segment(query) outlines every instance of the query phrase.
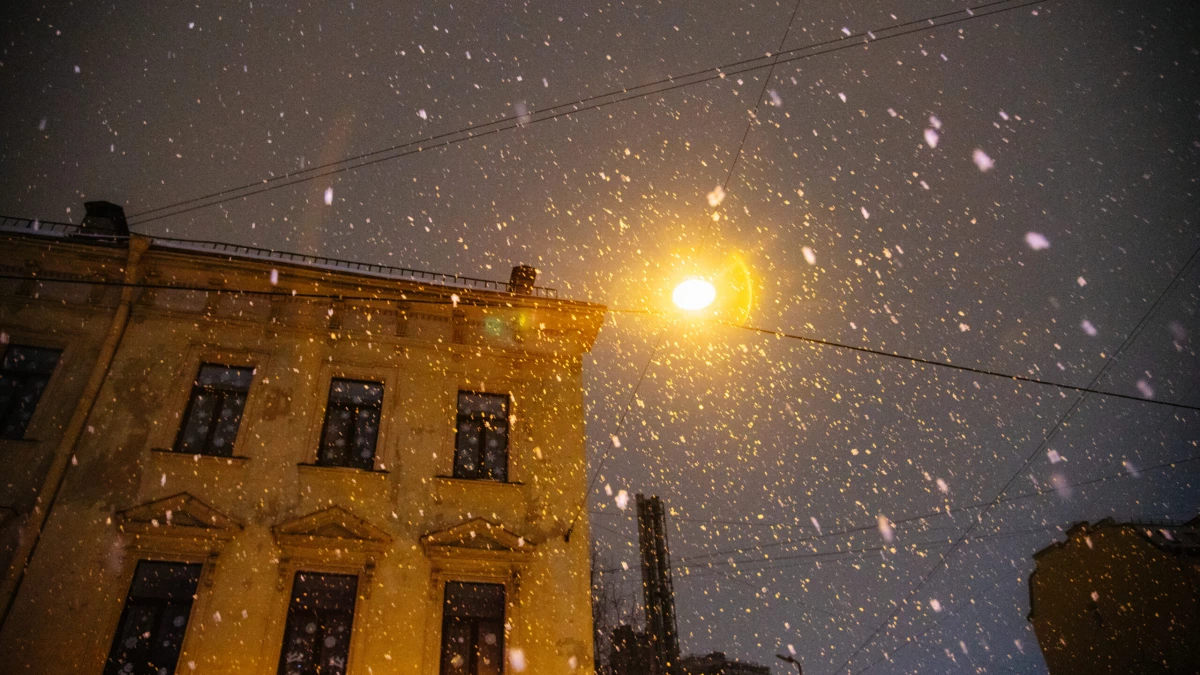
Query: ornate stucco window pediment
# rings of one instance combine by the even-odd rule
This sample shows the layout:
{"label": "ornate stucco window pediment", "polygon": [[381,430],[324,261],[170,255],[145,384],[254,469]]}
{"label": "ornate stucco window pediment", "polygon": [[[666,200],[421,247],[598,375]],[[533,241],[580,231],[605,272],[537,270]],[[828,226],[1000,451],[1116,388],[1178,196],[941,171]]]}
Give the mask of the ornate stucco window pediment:
{"label": "ornate stucco window pediment", "polygon": [[180,493],[173,496],[157,500],[118,512],[114,518],[119,529],[129,540],[127,546],[149,554],[202,554],[214,557],[225,544],[242,530],[242,524],[188,493]]}
{"label": "ornate stucco window pediment", "polygon": [[448,582],[496,584],[504,587],[505,609],[505,646],[516,647],[523,644],[520,591],[522,573],[536,554],[536,545],[501,525],[480,517],[424,535],[420,541],[431,566],[425,645],[425,674],[435,675],[440,663],[445,590]]}
{"label": "ornate stucco window pediment", "polygon": [[532,543],[505,528],[482,517],[478,517],[451,527],[427,534],[421,538],[422,546],[436,568],[478,565],[489,565],[512,571],[530,560],[537,549]]}
{"label": "ornate stucco window pediment", "polygon": [[317,570],[354,572],[362,575],[361,595],[369,597],[376,562],[393,540],[386,531],[338,506],[328,508],[272,527],[272,534],[281,552],[277,588],[283,591],[292,571],[301,567]]}
{"label": "ornate stucco window pediment", "polygon": [[188,493],[180,493],[173,496],[153,501],[118,512],[114,519],[120,531],[126,538],[126,547],[139,558],[153,558],[205,563],[205,572],[202,576],[204,584],[211,587],[213,576],[211,572],[225,544],[243,529],[242,524]]}

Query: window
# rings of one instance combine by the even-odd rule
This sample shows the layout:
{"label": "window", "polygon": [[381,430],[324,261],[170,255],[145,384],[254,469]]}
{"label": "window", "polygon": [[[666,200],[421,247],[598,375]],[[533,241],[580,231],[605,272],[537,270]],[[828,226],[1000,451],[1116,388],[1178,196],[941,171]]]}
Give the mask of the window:
{"label": "window", "polygon": [[335,379],[331,383],[317,465],[326,466],[350,467],[368,470],[374,469],[374,459],[382,406],[383,388],[382,383]]}
{"label": "window", "polygon": [[179,656],[201,571],[202,565],[142,560],[138,563],[104,671],[105,675],[161,675],[173,673]]}
{"label": "window", "polygon": [[507,480],[508,422],[509,396],[459,391],[458,398],[457,431],[453,477],[460,478],[495,480],[503,482]]}
{"label": "window", "polygon": [[181,429],[174,450],[184,453],[223,456],[231,456],[254,371],[248,367],[231,367],[206,363],[202,364],[193,386]]}
{"label": "window", "polygon": [[346,674],[358,577],[350,575],[324,574],[297,571],[288,610],[284,639],[278,670],[278,675],[342,675]]}
{"label": "window", "polygon": [[445,588],[442,636],[441,675],[499,675],[503,674],[505,591],[504,585],[452,582],[447,582]]}
{"label": "window", "polygon": [[5,352],[0,369],[0,438],[19,439],[23,437],[41,396],[61,356],[61,350],[15,345],[11,345]]}

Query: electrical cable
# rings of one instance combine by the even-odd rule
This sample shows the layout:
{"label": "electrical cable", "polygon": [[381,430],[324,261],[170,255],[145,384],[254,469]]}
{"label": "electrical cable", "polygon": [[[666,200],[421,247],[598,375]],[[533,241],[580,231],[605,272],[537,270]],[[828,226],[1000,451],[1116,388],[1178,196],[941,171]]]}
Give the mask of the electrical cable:
{"label": "electrical cable", "polygon": [[[1088,387],[1081,387],[1030,377],[1005,373],[888,352],[768,329],[720,321],[713,321],[721,325],[774,336],[783,339],[793,339],[823,346],[903,360],[922,365],[937,366],[955,370],[1020,382],[1048,386],[1078,392],[1200,412],[1200,406],[1122,394]],[[248,289],[217,288],[166,284],[134,283],[117,281],[5,274],[0,273],[0,279],[24,281],[142,288],[156,290],[176,290],[244,295],[294,297],[348,301],[366,301],[447,305],[508,306],[507,301],[488,302],[480,299],[462,298],[458,300],[432,300],[324,293],[310,293]],[[648,310],[605,308],[606,312],[658,315],[667,313]],[[547,301],[544,308],[553,309],[556,301]],[[456,287],[441,287],[459,291]]]}
{"label": "electrical cable", "polygon": [[[896,604],[892,611],[834,672],[839,672],[850,664],[899,613],[912,597],[940,570],[949,568],[951,558],[960,544],[991,511],[1028,465],[1049,442],[1080,407],[1089,392],[1081,390],[1079,395],[1068,410],[1063,414],[1037,447],[1029,454],[988,505],[977,515],[951,548],[921,578],[909,591],[902,601]],[[1106,361],[1089,385],[1088,389],[1094,387],[1117,360],[1127,347],[1131,346],[1145,325],[1163,303],[1179,281],[1200,256],[1200,248],[1197,248],[1185,264],[1181,266],[1170,282],[1159,295],[1156,301],[1129,333],[1122,343]]]}
{"label": "electrical cable", "polygon": [[[835,556],[867,554],[894,549],[898,552],[922,550],[953,545],[953,539],[947,538],[943,540],[937,540],[889,544],[854,548],[838,551],[817,551],[761,560],[746,560],[720,561],[696,565],[680,564],[672,565],[672,570],[697,570],[684,575],[688,577],[697,577],[699,572],[718,571],[718,567],[731,567],[727,574],[734,574],[746,571],[751,572],[791,568],[803,564],[794,562],[820,559]],[[1047,526],[1025,530],[992,533],[968,538],[970,542],[1041,533],[1054,530],[1062,531],[1059,526]],[[617,567],[598,570],[607,573],[633,571],[632,567],[628,570]],[[784,562],[789,563],[782,565],[768,565],[768,563]],[[755,563],[761,566],[752,567]]]}
{"label": "electrical cable", "polygon": [[[871,525],[851,528],[823,533],[817,536],[721,550],[705,553],[679,557],[680,563],[699,561],[709,558],[764,550],[770,548],[790,546],[819,541],[845,535],[878,530],[878,523]],[[1143,474],[1200,461],[1200,453],[1151,466],[1138,469],[1131,466],[1122,471],[1082,480],[1060,486],[1068,488],[1084,487],[1114,479],[1129,476],[1139,477]],[[984,508],[988,503],[981,502],[975,504],[905,517],[888,521],[895,528],[910,523],[946,515]],[[1032,498],[1058,493],[1060,488],[1046,488],[1001,499],[998,504],[1005,504]],[[734,562],[740,563],[749,563],[761,560],[756,558],[745,558]],[[1193,515],[1193,511],[1186,512]]]}
{"label": "electrical cable", "polygon": [[[844,535],[872,531],[878,528],[877,524],[835,531],[812,537],[784,542],[755,546],[681,557],[680,562],[701,560],[705,558],[763,550],[769,548],[807,543]],[[1127,476],[1135,476],[1200,461],[1200,454],[1190,456],[1140,469],[1128,468],[1123,471],[1066,484],[1062,487],[1070,488],[1083,487]],[[889,519],[890,524],[894,527],[939,516],[984,508],[989,503],[978,503],[972,505],[902,518],[894,521]],[[997,504],[1005,504],[1058,493],[1060,488],[1046,488],[1029,493],[1025,493],[1000,500]],[[746,563],[756,559],[744,559]]]}
{"label": "electrical cable", "polygon": [[[944,615],[919,633],[910,637],[901,645],[889,654],[885,654],[882,658],[875,661],[862,670],[858,671],[855,675],[861,675],[870,670],[883,661],[889,661],[891,656],[908,646],[915,643],[919,639],[951,618],[957,615],[949,608]],[[974,598],[986,595],[1005,581],[1005,577],[999,577],[994,583],[981,593],[976,593],[972,598],[970,604],[973,604]]]}
{"label": "electrical cable", "polygon": [[[848,549],[844,551],[813,552],[756,561],[715,562],[706,565],[678,566],[683,569],[720,572],[717,568],[728,566],[732,568],[725,573],[754,572],[772,570],[789,569],[806,563],[794,562],[845,554],[862,554],[880,552],[888,552],[899,553],[907,551],[912,552],[953,545],[953,539],[947,539],[906,543],[898,543]],[[968,538],[965,543],[1045,533],[1051,531],[1062,531],[1059,526],[1046,526],[1044,527],[1025,530],[993,533]],[[779,565],[769,564],[779,562],[787,563]],[[760,566],[752,567],[756,563]]]}
{"label": "electrical cable", "polygon": [[610,438],[610,442],[606,445],[596,470],[585,491],[581,503],[564,534],[564,541],[568,542],[571,535],[601,474],[605,462],[611,450],[619,446],[619,432],[632,408],[638,391],[662,343],[669,325],[661,328],[656,338],[655,345],[642,369],[638,379],[630,394],[629,398]]}
{"label": "electrical cable", "polygon": [[[134,218],[155,213],[160,214],[130,222],[137,224],[146,223],[278,189],[430,150],[442,148],[508,130],[596,109],[764,68],[772,69],[778,65],[926,31],[1049,2],[1054,0],[1036,0],[994,9],[1013,0],[996,0],[973,7],[891,25],[876,30],[850,34],[840,38],[808,45],[774,55],[767,64],[751,65],[768,57],[758,57],[698,71],[685,75],[668,77],[652,83],[596,95],[524,115],[506,117],[474,127],[470,126],[403,144],[292,172],[221,191],[144,211],[129,217]],[[627,92],[668,83],[666,87],[589,105],[580,104],[607,97],[618,97]],[[711,72],[715,73],[695,80],[681,83],[676,81]],[[967,15],[954,20],[934,24],[937,20],[963,14]],[[877,35],[909,26],[918,27],[886,35]],[[307,176],[300,175],[320,168],[331,169]],[[809,53],[800,53],[828,46],[833,48]],[[565,111],[543,114],[560,108],[571,108]],[[244,189],[248,191],[232,196],[225,196]],[[431,145],[419,145],[436,140],[442,141]],[[778,58],[784,54],[791,54],[790,58]],[[411,148],[395,154],[385,153]],[[451,138],[461,134],[468,134],[461,138]],[[490,126],[491,130],[475,133]],[[182,205],[189,208],[173,210]],[[359,162],[350,166],[340,165]]]}
{"label": "electrical cable", "polygon": [[753,109],[750,113],[745,130],[733,158],[722,186],[722,190],[727,190],[732,179],[747,139],[772,79],[774,70],[777,64],[799,9],[801,0],[797,0],[792,13],[786,25],[775,55],[772,59],[767,73],[764,78],[762,90],[757,98]]}
{"label": "electrical cable", "polygon": [[[1105,476],[1091,479],[1070,485],[1069,487],[1073,487],[1081,485],[1088,485],[1101,482],[1113,476]],[[905,639],[905,642],[896,651],[911,643],[929,631],[925,630],[915,635]],[[1164,514],[1162,517],[1167,518],[1181,513],[1186,515],[1190,518],[1194,518],[1195,512],[1191,510],[1187,511]],[[1126,471],[1121,475],[1129,475],[1138,476],[1139,472],[1130,465],[1126,464]],[[868,671],[880,662],[880,660],[876,660],[855,675],[860,675]],[[1175,462],[1164,465],[1159,465],[1155,467],[1149,467],[1147,471],[1170,466],[1175,466]],[[1189,460],[1185,460],[1178,463],[1184,463],[1187,461],[1193,461],[1200,458],[1200,456],[1196,456]],[[1160,428],[1167,421],[1165,416],[1159,423]],[[1002,502],[1007,501],[1013,501],[1023,497],[1018,497],[1011,500],[1001,500]],[[887,659],[886,651],[883,659]],[[1128,522],[1134,519],[1126,518]],[[1168,527],[1172,523],[1167,523]],[[1142,520],[1143,524],[1146,521]]]}
{"label": "electrical cable", "polygon": [[974,374],[1000,378],[1027,383],[1049,386],[1084,394],[1093,394],[1148,403],[1152,403],[1189,410],[1200,410],[1200,406],[1159,400],[1095,389],[1091,385],[1082,387],[1036,378],[1005,373],[918,357],[896,354],[879,350],[768,329],[722,321],[716,322],[731,327],[764,334],[773,335],[778,338],[792,339],[819,345],[909,361],[917,364],[935,366]]}

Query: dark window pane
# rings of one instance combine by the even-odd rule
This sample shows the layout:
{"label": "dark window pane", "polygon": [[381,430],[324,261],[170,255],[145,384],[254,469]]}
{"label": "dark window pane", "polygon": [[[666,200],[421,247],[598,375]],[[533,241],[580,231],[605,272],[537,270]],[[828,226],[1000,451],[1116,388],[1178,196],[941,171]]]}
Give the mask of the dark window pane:
{"label": "dark window pane", "polygon": [[482,479],[507,481],[508,447],[508,418],[509,396],[460,391],[458,397],[457,432],[456,436],[454,476],[459,478]]}
{"label": "dark window pane", "polygon": [[443,616],[441,675],[499,675],[503,674],[505,590],[504,585],[448,582],[445,588]]}
{"label": "dark window pane", "polygon": [[482,462],[485,474],[494,480],[503,481],[507,480],[507,425],[497,425],[484,431],[484,441]]}
{"label": "dark window pane", "polygon": [[208,433],[213,425],[214,410],[219,401],[216,396],[203,393],[193,392],[193,396],[176,449],[181,452],[202,453],[208,437]]}
{"label": "dark window pane", "polygon": [[331,383],[330,400],[340,404],[355,405],[371,405],[378,406],[382,403],[383,391],[383,385],[379,383],[347,380],[341,379],[334,379]]}
{"label": "dark window pane", "polygon": [[379,423],[379,409],[366,409],[361,412],[355,421],[355,456],[359,462],[366,462],[369,466],[373,464],[374,453]]}
{"label": "dark window pane", "polygon": [[249,390],[253,377],[254,369],[241,367],[229,367],[211,364],[202,364],[195,384],[219,388],[224,390],[245,392]]}
{"label": "dark window pane", "polygon": [[228,456],[233,455],[233,445],[236,438],[254,372],[253,368],[224,366],[211,364],[202,364],[196,378],[176,443],[175,450],[183,453]]}
{"label": "dark window pane", "polygon": [[508,395],[503,395],[460,391],[458,397],[459,414],[469,414],[480,413],[494,416],[507,417],[508,411]]}
{"label": "dark window pane", "polygon": [[453,620],[444,620],[443,637],[442,662],[441,675],[466,675],[470,672],[471,640],[471,624]]}
{"label": "dark window pane", "polygon": [[298,572],[295,578],[278,670],[279,675],[342,675],[346,673],[357,585],[356,576]]}
{"label": "dark window pane", "polygon": [[11,345],[6,351],[1,368],[5,371],[31,372],[46,375],[51,374],[56,367],[62,350],[16,345]]}
{"label": "dark window pane", "polygon": [[156,675],[174,673],[185,633],[202,565],[151,561],[139,561],[104,670],[105,675]]}
{"label": "dark window pane", "polygon": [[232,446],[236,436],[245,402],[246,395],[242,393],[231,393],[223,399],[219,415],[214,424],[214,429],[210,445],[215,454],[226,455],[232,454]]}
{"label": "dark window pane", "polygon": [[6,350],[0,365],[0,437],[14,439],[23,437],[43,392],[57,364],[61,354],[60,350],[15,345],[11,345]]}
{"label": "dark window pane", "polygon": [[374,460],[383,396],[383,385],[379,383],[338,379],[334,379],[331,383],[318,459],[319,465],[349,467],[369,470],[374,468]]}

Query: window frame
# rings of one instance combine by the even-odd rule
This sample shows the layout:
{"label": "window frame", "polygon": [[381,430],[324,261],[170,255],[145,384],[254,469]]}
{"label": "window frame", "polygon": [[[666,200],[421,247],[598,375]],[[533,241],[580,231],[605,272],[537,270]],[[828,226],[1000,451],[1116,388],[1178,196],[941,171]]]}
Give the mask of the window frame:
{"label": "window frame", "polygon": [[[126,597],[135,577],[137,563],[142,560],[203,565],[190,616],[202,618],[208,615],[210,595],[222,551],[243,528],[240,523],[185,492],[175,496],[139,504],[116,514],[119,531],[125,534],[121,566],[114,582],[103,587],[101,602],[103,620],[90,626],[88,661],[91,667],[86,671],[102,673],[107,663],[108,649],[117,629]],[[198,538],[194,532],[183,533],[161,525],[167,509],[190,513],[216,525]],[[185,662],[191,652],[192,630],[184,635],[178,662]]]}
{"label": "window frame", "polygon": [[[484,621],[495,622],[497,626],[500,660],[500,674],[504,675],[506,656],[506,623],[509,617],[508,598],[508,585],[502,582],[492,581],[474,581],[454,579],[447,579],[441,584],[442,606],[441,627],[438,640],[439,647],[438,670],[439,675],[447,675],[445,659],[447,651],[447,630],[452,620],[461,619],[471,627],[471,633],[477,635]],[[500,618],[490,617],[455,617],[447,614],[446,610],[449,603],[448,595],[451,584],[462,585],[486,585],[498,587],[502,594]],[[472,670],[471,666],[476,664],[475,659],[479,650],[478,643],[473,641],[468,647],[469,661],[467,675],[476,675]]]}
{"label": "window frame", "polygon": [[[309,467],[316,471],[346,471],[385,474],[399,467],[399,458],[389,444],[391,430],[397,416],[396,409],[400,402],[399,371],[398,366],[386,365],[380,362],[369,364],[338,362],[336,358],[332,362],[322,359],[319,376],[309,380],[308,389],[311,403],[299,405],[295,413],[309,415],[308,437],[299,466]],[[371,382],[384,385],[384,396],[381,402],[379,427],[377,431],[373,467],[369,470],[320,463],[320,452],[323,441],[328,395],[334,379]]]}
{"label": "window frame", "polygon": [[[110,661],[131,606],[133,586],[138,581],[138,570],[144,563],[155,564],[181,565],[195,568],[195,586],[189,598],[187,616],[179,642],[179,650],[171,671],[177,670],[177,666],[182,660],[186,649],[193,617],[198,615],[196,611],[197,605],[201,604],[201,589],[204,583],[208,564],[194,560],[184,560],[166,559],[160,556],[137,557],[133,560],[131,573],[123,576],[126,582],[118,616],[110,631],[109,648],[102,654],[101,672],[107,675],[113,673],[120,675],[121,671],[110,671]],[[151,604],[161,609],[172,604],[169,600],[157,599],[152,602],[140,602],[136,606]],[[150,639],[156,639],[158,635],[152,635]]]}
{"label": "window frame", "polygon": [[[377,565],[392,542],[392,538],[383,530],[340,507],[334,506],[275,525],[270,529],[279,554],[276,570],[275,595],[270,604],[267,624],[259,653],[259,663],[277,664],[286,632],[286,622],[297,571],[357,576],[358,580],[348,655],[348,674],[363,672],[360,665],[353,665],[364,647],[362,642],[372,631],[371,591],[374,584]],[[354,535],[345,537],[320,534],[331,523]]]}
{"label": "window frame", "polygon": [[[55,392],[58,375],[63,370],[68,360],[68,347],[61,339],[47,340],[36,334],[18,334],[0,349],[0,363],[13,347],[57,351],[58,357],[53,370],[46,374],[46,381],[31,412],[19,435],[9,436],[0,435],[0,442],[18,442],[34,440],[31,436],[31,430],[37,430],[39,426],[38,422],[45,407],[44,402],[51,399]],[[0,418],[0,432],[2,432],[6,419]]]}
{"label": "window frame", "polygon": [[[500,393],[460,387],[454,393],[454,431],[452,440],[451,467],[449,477],[461,480],[487,481],[497,483],[513,483],[513,421],[514,397],[511,392]],[[483,475],[486,469],[484,461],[486,434],[481,432],[476,449],[475,463],[477,467],[474,475],[460,475],[458,462],[459,454],[459,438],[464,416],[469,421],[479,413],[469,413],[464,415],[461,411],[460,400],[463,395],[474,396],[492,396],[505,398],[504,469],[504,476],[498,479],[493,475]],[[486,430],[486,420],[481,428]]]}
{"label": "window frame", "polygon": [[289,632],[289,622],[293,615],[293,601],[295,600],[296,586],[299,576],[305,574],[312,575],[342,577],[354,580],[354,588],[351,594],[349,616],[349,633],[346,639],[346,660],[344,672],[350,674],[351,655],[353,651],[356,623],[359,607],[362,602],[362,597],[360,589],[363,582],[362,575],[354,572],[346,571],[320,571],[311,569],[307,566],[301,565],[292,572],[286,595],[287,599],[283,621],[282,634],[279,643],[279,653],[276,670],[276,675],[286,675],[284,668],[287,643]]}
{"label": "window frame", "polygon": [[[442,627],[444,623],[444,609],[445,587],[448,582],[496,584],[505,586],[505,659],[513,648],[520,648],[524,643],[524,623],[521,608],[521,585],[518,580],[528,567],[534,547],[530,546],[530,552],[515,555],[487,556],[478,557],[479,550],[451,546],[440,552],[426,551],[432,562],[431,575],[424,622],[424,657],[420,673],[424,675],[441,675]],[[505,663],[505,675],[512,671]]]}
{"label": "window frame", "polygon": [[[247,448],[248,435],[261,417],[259,412],[266,398],[270,359],[268,352],[236,348],[216,348],[193,342],[182,360],[169,370],[169,381],[165,382],[152,377],[147,380],[148,386],[165,386],[170,393],[164,405],[158,408],[158,423],[152,425],[146,448],[147,455],[154,449],[161,455],[195,456],[195,453],[180,453],[175,450],[175,442],[184,422],[184,414],[190,401],[193,386],[202,364],[210,363],[255,369],[237,434],[233,442],[233,448]],[[221,459],[250,459],[247,455],[235,454]]]}
{"label": "window frame", "polygon": [[[245,419],[250,397],[259,369],[252,365],[231,365],[227,363],[216,363],[210,360],[201,360],[196,368],[192,386],[189,391],[186,404],[180,418],[175,440],[170,451],[182,454],[208,456],[227,458],[238,457],[235,452]],[[227,393],[235,390],[225,389],[199,384],[201,372],[205,366],[211,366],[232,369],[250,370],[250,382],[246,388],[236,430],[230,443],[228,455],[209,451],[212,439],[219,425],[217,418],[227,399]],[[199,392],[215,393],[219,391],[219,407],[214,409],[214,416],[206,433],[203,447],[201,452],[182,449],[181,444]]]}
{"label": "window frame", "polygon": [[[331,375],[327,392],[315,461],[316,466],[331,468],[346,468],[367,471],[376,471],[385,412],[385,402],[388,398],[386,383],[381,380],[369,380]],[[369,466],[359,466],[354,464],[350,452],[353,445],[351,439],[357,439],[357,414],[352,418],[351,425],[355,433],[347,441],[347,464],[335,464],[324,460],[325,440],[328,431],[332,404],[333,385],[338,382],[344,382],[350,384],[363,384],[378,385],[381,390],[379,402],[374,408],[378,413],[377,427]],[[350,409],[357,411],[361,408],[355,407]]]}

